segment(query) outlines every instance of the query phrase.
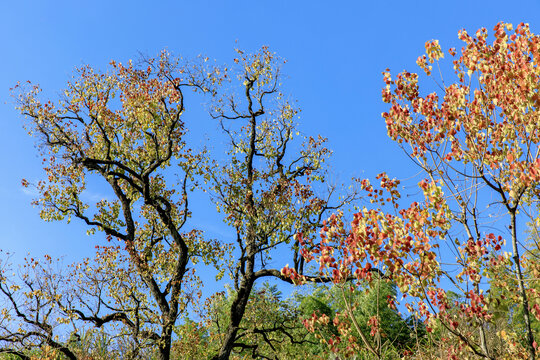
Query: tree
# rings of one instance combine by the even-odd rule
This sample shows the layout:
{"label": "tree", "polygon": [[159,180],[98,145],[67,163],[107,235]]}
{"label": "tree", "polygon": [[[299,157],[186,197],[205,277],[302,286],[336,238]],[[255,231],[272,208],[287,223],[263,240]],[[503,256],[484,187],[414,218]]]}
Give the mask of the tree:
{"label": "tree", "polygon": [[[327,211],[347,205],[356,194],[345,195],[334,205],[329,204],[336,188],[323,189],[326,168],[322,165],[331,152],[324,147],[326,139],[307,137],[300,146],[292,141],[297,135],[295,120],[297,112],[280,91],[280,61],[265,47],[258,53],[249,56],[238,50],[239,77],[243,95],[236,97],[220,83],[230,77],[228,69],[213,68],[205,65],[206,60],[182,64],[164,52],[157,59],[143,59],[140,65],[111,63],[112,69],[105,74],[88,67],[80,68],[59,102],[40,102],[38,87],[19,86],[18,108],[29,119],[28,131],[38,136],[47,179],[36,184],[23,180],[23,186],[35,186],[40,195],[35,204],[41,206],[41,217],[48,221],[78,218],[89,226],[89,232],[102,231],[113,244],[101,249],[106,254],[83,276],[94,285],[80,297],[73,293],[59,304],[68,316],[100,327],[108,323],[120,326],[124,335],[130,337],[138,350],[148,346],[157,347],[162,360],[170,357],[174,326],[194,294],[190,284],[197,284],[197,277],[192,271],[199,260],[217,265],[229,250],[225,242],[204,240],[201,229],[186,229],[190,214],[189,195],[200,183],[202,175],[210,185],[215,203],[237,235],[237,249],[227,262],[234,287],[225,339],[216,357],[226,359],[234,347],[253,345],[239,340],[239,328],[256,281],[267,276],[293,282],[270,264],[277,251],[289,251],[296,270],[303,272],[303,259],[293,235],[299,231],[309,234],[320,226],[320,220]],[[213,119],[218,119],[229,140],[228,157],[210,161],[207,151],[195,152],[183,140],[187,130],[182,120],[186,89],[214,95]],[[109,185],[110,197],[97,202],[85,201],[86,184]],[[107,280],[114,269],[125,275],[110,284]],[[109,263],[109,261],[129,261],[126,271]],[[171,169],[178,172],[179,183],[170,185]],[[326,192],[325,197],[317,196],[317,187]],[[331,281],[315,275],[313,281]],[[118,294],[128,295],[125,301]]]}
{"label": "tree", "polygon": [[[64,267],[61,259],[52,259],[49,255],[41,260],[30,257],[18,271],[20,278],[4,277],[0,282],[0,293],[6,302],[0,321],[0,352],[15,353],[22,357],[43,358],[50,356],[55,359],[60,353],[71,359],[89,358],[102,359],[110,358],[135,359],[155,357],[158,352],[156,344],[159,340],[160,318],[159,308],[146,289],[133,265],[126,256],[121,254],[119,247],[98,247],[95,259],[85,259],[81,262]],[[193,279],[194,272],[190,271],[185,277],[184,291],[187,303],[196,303],[201,296],[198,279]],[[4,273],[8,273],[10,269],[7,264]]]}
{"label": "tree", "polygon": [[[530,32],[528,25],[520,24],[511,36],[506,31],[513,31],[510,24],[498,23],[494,29],[494,40],[492,44],[487,43],[487,29],[480,29],[473,38],[465,31],[460,31],[459,38],[466,43],[461,56],[454,61],[454,67],[458,82],[444,87],[444,101],[438,105],[438,95],[433,93],[421,98],[418,91],[417,76],[403,72],[394,81],[385,73],[387,87],[383,92],[383,99],[392,105],[390,111],[384,114],[389,134],[392,139],[410,146],[410,154],[432,179],[441,179],[457,204],[456,218],[468,231],[469,238],[476,240],[481,237],[477,202],[474,197],[463,197],[457,181],[467,182],[474,190],[472,195],[476,196],[483,185],[498,198],[498,203],[506,213],[512,248],[512,256],[526,331],[529,359],[535,359],[535,342],[531,327],[529,301],[521,261],[517,229],[519,209],[525,208],[537,197],[539,176],[538,127],[537,115],[539,108],[538,85],[539,37]],[[427,75],[431,75],[431,64],[443,56],[437,41],[426,43],[427,56],[419,58],[417,63]],[[457,171],[458,164],[465,168]],[[453,57],[456,51],[451,49],[450,53]]]}
{"label": "tree", "polygon": [[[492,306],[495,308],[495,315],[498,322],[497,330],[505,332],[511,338],[518,338],[522,344],[526,345],[526,338],[521,335],[526,333],[526,325],[524,321],[523,310],[519,295],[520,294],[514,290],[519,288],[515,275],[512,269],[512,262],[490,283],[490,292],[498,294],[500,301]],[[525,281],[528,287],[527,291],[531,296],[531,308],[533,312],[538,312],[538,292],[540,283],[536,280],[539,278],[538,257],[538,220],[527,223],[528,242],[525,247],[529,250],[524,252],[521,261],[524,270]],[[536,339],[540,333],[540,322],[536,316],[530,319],[530,327]]]}
{"label": "tree", "polygon": [[[355,215],[349,229],[338,214],[329,219],[319,242],[306,237],[304,255],[307,260],[316,259],[321,265],[321,270],[330,269],[336,282],[342,282],[344,277],[353,274],[360,280],[371,281],[371,273],[380,271],[397,284],[402,293],[413,297],[406,305],[412,312],[425,320],[428,333],[435,327],[443,327],[453,341],[445,341],[446,353],[455,357],[471,355],[486,358],[526,356],[535,360],[537,346],[531,326],[531,315],[538,316],[533,265],[521,256],[533,249],[525,248],[518,233],[519,223],[538,216],[534,204],[538,198],[540,157],[538,129],[540,37],[530,33],[528,25],[520,24],[513,33],[511,24],[498,23],[494,29],[494,42],[489,44],[487,29],[480,29],[473,38],[463,29],[458,36],[465,44],[459,57],[455,49],[450,49],[457,81],[449,84],[443,79],[435,85],[440,90],[421,96],[420,75],[405,71],[393,78],[388,70],[383,73],[386,86],[382,92],[383,101],[390,104],[390,110],[383,114],[390,138],[396,141],[423,172],[426,179],[418,183],[424,199],[404,207],[397,187],[399,181],[380,174],[380,188],[375,188],[366,180],[362,183],[375,208],[365,207]],[[487,335],[492,328],[496,310],[493,305],[501,301],[501,294],[490,290],[487,284],[497,281],[503,287],[510,286],[504,277],[511,262],[519,294],[515,299],[521,309],[526,336],[524,348],[506,334],[493,334],[512,346],[492,348]],[[443,53],[437,41],[428,41],[425,54],[416,61],[427,77],[433,78],[433,65],[443,58]],[[447,265],[436,249],[443,245],[455,255],[455,266]],[[464,302],[460,304],[451,297],[450,289],[459,293]],[[511,253],[503,254],[504,237],[508,237]],[[286,267],[284,272],[301,281],[302,277]],[[373,355],[380,356],[380,352],[371,345]],[[370,347],[371,340],[366,336],[365,345]],[[443,285],[441,278],[452,285]]]}
{"label": "tree", "polygon": [[[235,61],[240,67],[237,77],[241,85],[240,96],[235,96],[229,91],[218,90],[211,116],[219,121],[223,130],[229,139],[227,157],[224,164],[209,169],[209,178],[217,208],[225,215],[225,221],[236,233],[237,257],[230,262],[230,271],[235,293],[231,305],[228,325],[223,345],[214,359],[227,359],[233,348],[241,345],[238,333],[252,290],[257,280],[270,277],[292,282],[289,278],[282,275],[279,268],[272,268],[272,260],[280,250],[289,252],[295,269],[303,273],[303,260],[299,253],[298,241],[293,238],[296,232],[310,234],[320,227],[320,219],[330,210],[343,207],[356,197],[355,193],[345,194],[334,204],[330,203],[336,188],[330,188],[322,197],[319,184],[325,182],[326,170],[324,164],[330,154],[322,137],[308,137],[299,145],[292,140],[296,137],[302,138],[296,129],[295,121],[298,111],[280,90],[281,60],[264,47],[260,52],[249,56],[240,51]],[[313,281],[328,281],[330,279],[314,276]]]}
{"label": "tree", "polygon": [[370,353],[364,351],[360,333],[355,329],[351,327],[351,320],[348,309],[352,309],[352,315],[363,334],[370,334],[372,330],[370,323],[374,317],[379,320],[378,327],[371,335],[377,337],[376,341],[384,351],[382,357],[390,359],[399,357],[415,346],[415,339],[423,343],[425,332],[423,328],[415,325],[412,319],[404,319],[395,307],[391,308],[387,306],[387,300],[396,296],[396,290],[395,285],[378,278],[370,285],[361,285],[351,290],[352,283],[318,286],[313,293],[302,302],[305,317],[304,324],[308,330],[321,340],[325,347],[334,353],[346,357],[360,356],[364,358],[370,358]]}
{"label": "tree", "polygon": [[[41,206],[41,217],[48,221],[77,218],[89,226],[89,232],[102,231],[110,241],[120,241],[121,248],[144,287],[141,292],[148,294],[159,316],[153,319],[159,330],[149,334],[149,338],[157,348],[161,359],[169,359],[173,328],[179,315],[183,312],[189,297],[185,290],[190,271],[188,265],[201,259],[207,263],[217,262],[223,251],[216,242],[202,240],[200,231],[184,229],[190,214],[188,198],[194,187],[194,177],[201,172],[205,160],[204,152],[195,152],[186,146],[183,136],[187,131],[181,117],[184,111],[184,91],[210,92],[222,79],[218,69],[207,66],[204,61],[182,64],[163,51],[158,58],[145,60],[138,66],[112,62],[109,73],[101,73],[87,66],[77,70],[73,81],[69,82],[62,98],[55,102],[38,100],[39,88],[18,86],[18,109],[28,120],[28,132],[38,137],[47,179],[34,184],[40,195],[34,204]],[[88,182],[108,185],[111,198],[95,202],[85,201],[84,192]],[[122,307],[117,315],[98,319],[102,322],[122,322],[127,310]],[[179,183],[171,185],[169,168],[178,173]],[[81,319],[95,315],[78,313]],[[24,179],[23,186],[31,186]]]}
{"label": "tree", "polygon": [[[318,343],[309,335],[299,320],[301,313],[296,300],[292,298],[284,299],[277,286],[264,283],[260,288],[254,288],[251,294],[241,323],[238,331],[237,340],[230,355],[230,359],[242,359],[247,357],[265,359],[297,359],[305,357],[306,351]],[[230,320],[229,309],[236,296],[233,289],[228,288],[226,292],[214,294],[207,302],[204,317],[204,322],[208,332],[208,337],[216,350],[222,346]]]}
{"label": "tree", "polygon": [[57,319],[63,319],[63,313],[56,305],[55,295],[64,291],[63,284],[59,276],[54,275],[52,259],[47,257],[44,265],[31,258],[27,260],[19,274],[17,282],[15,278],[5,276],[12,270],[9,264],[9,256],[0,262],[0,293],[5,300],[0,315],[0,354],[11,354],[25,360],[31,359],[30,352],[39,351],[44,359],[60,353],[70,360],[77,360],[76,355],[60,337],[62,322]]}

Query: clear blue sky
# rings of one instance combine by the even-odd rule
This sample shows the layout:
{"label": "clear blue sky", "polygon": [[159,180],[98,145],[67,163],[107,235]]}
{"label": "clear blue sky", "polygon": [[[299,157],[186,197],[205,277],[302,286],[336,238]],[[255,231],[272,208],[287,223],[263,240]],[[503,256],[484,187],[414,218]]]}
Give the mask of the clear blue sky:
{"label": "clear blue sky", "polygon": [[[466,28],[471,33],[484,26],[491,30],[498,21],[530,23],[533,32],[540,33],[540,1],[331,1],[252,0],[248,1],[127,1],[99,0],[89,1],[20,0],[0,2],[0,26],[2,54],[0,61],[0,154],[2,160],[0,182],[0,248],[17,254],[16,259],[26,253],[66,255],[68,262],[92,255],[95,239],[84,235],[85,228],[77,223],[45,223],[39,219],[38,211],[30,205],[31,198],[20,186],[21,177],[36,181],[42,174],[34,143],[22,128],[22,119],[14,109],[9,90],[16,82],[30,80],[41,85],[45,96],[53,97],[60,92],[75,66],[86,63],[104,70],[111,59],[122,61],[137,58],[139,52],[151,55],[164,48],[186,57],[204,54],[222,63],[231,61],[235,46],[253,52],[265,44],[289,62],[283,70],[288,76],[286,87],[302,108],[301,129],[306,134],[321,134],[329,138],[334,154],[332,164],[336,181],[345,181],[352,176],[369,177],[384,170],[397,177],[407,177],[415,172],[408,160],[388,138],[380,113],[387,110],[381,100],[382,71],[388,67],[395,72],[407,69],[416,71],[415,59],[424,52],[424,41],[438,38],[444,48],[461,46],[457,38],[458,29]],[[218,236],[227,231],[218,218],[195,212],[194,219],[211,229],[210,236]],[[206,116],[200,124],[210,134],[218,128]]]}

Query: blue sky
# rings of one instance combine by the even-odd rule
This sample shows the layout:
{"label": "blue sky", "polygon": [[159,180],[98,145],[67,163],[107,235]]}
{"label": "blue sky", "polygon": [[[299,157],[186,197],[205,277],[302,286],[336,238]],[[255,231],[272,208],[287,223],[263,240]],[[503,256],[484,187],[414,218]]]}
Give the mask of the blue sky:
{"label": "blue sky", "polygon": [[[398,147],[387,138],[384,123],[380,115],[386,109],[381,100],[382,72],[387,67],[396,72],[406,69],[416,71],[415,59],[424,52],[424,41],[438,38],[444,48],[461,46],[457,38],[458,30],[464,28],[473,33],[481,26],[491,30],[498,21],[530,23],[533,32],[540,33],[540,1],[332,1],[159,1],[38,1],[20,0],[0,2],[0,27],[2,54],[0,61],[0,115],[1,122],[0,149],[3,170],[0,179],[0,249],[16,253],[15,261],[28,252],[37,255],[48,253],[55,256],[66,256],[68,263],[92,254],[96,239],[87,237],[83,226],[77,223],[45,223],[39,219],[38,210],[30,205],[31,195],[24,192],[20,185],[21,179],[38,180],[42,175],[34,141],[22,128],[22,119],[14,109],[9,90],[16,82],[29,80],[42,86],[45,96],[55,97],[62,89],[75,67],[86,63],[105,70],[110,60],[125,61],[138,58],[139,52],[152,55],[165,48],[177,55],[188,57],[203,53],[221,64],[232,61],[235,46],[250,52],[266,45],[289,61],[283,70],[288,77],[285,84],[288,93],[297,99],[302,110],[300,128],[306,134],[321,134],[329,139],[334,155],[331,163],[335,181],[346,182],[351,176],[370,177],[384,170],[403,179],[417,172]],[[217,216],[194,212],[194,220],[210,230],[210,236],[228,236],[228,229],[221,224]],[[195,130],[210,135],[218,129],[208,116],[193,122]]]}

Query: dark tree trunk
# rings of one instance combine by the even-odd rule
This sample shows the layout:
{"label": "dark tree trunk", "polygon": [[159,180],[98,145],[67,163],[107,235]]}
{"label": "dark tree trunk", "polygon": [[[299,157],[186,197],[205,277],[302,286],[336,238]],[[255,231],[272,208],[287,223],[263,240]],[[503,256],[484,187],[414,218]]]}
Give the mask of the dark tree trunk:
{"label": "dark tree trunk", "polygon": [[243,280],[235,298],[231,306],[230,313],[230,324],[227,329],[223,344],[217,355],[212,358],[214,360],[228,360],[234,345],[239,327],[244,314],[247,303],[255,280],[250,276],[249,278]]}

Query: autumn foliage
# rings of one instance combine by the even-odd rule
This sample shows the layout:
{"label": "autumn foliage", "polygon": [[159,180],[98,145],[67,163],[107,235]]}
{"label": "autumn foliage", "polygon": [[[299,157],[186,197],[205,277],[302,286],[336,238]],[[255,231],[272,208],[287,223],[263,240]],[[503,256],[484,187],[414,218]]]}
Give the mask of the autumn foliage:
{"label": "autumn foliage", "polygon": [[[34,186],[39,195],[34,204],[40,206],[42,218],[47,221],[79,219],[88,226],[88,233],[102,232],[111,243],[110,254],[99,259],[111,262],[108,269],[103,263],[94,272],[98,274],[114,268],[114,261],[122,259],[137,276],[118,277],[117,290],[111,282],[89,296],[98,298],[94,306],[84,305],[68,311],[80,320],[100,326],[109,323],[121,324],[127,327],[137,343],[149,342],[159,350],[160,358],[169,359],[173,329],[178,317],[195,295],[191,289],[191,280],[197,281],[188,266],[201,260],[208,264],[217,262],[227,249],[215,241],[202,239],[200,230],[184,227],[190,216],[188,196],[193,189],[195,176],[203,171],[205,162],[204,151],[195,152],[185,145],[184,136],[186,130],[182,117],[185,107],[183,93],[187,90],[210,94],[223,78],[219,71],[206,66],[205,60],[184,64],[163,51],[158,58],[143,59],[144,66],[112,62],[110,72],[104,73],[87,66],[80,68],[57,102],[40,100],[40,87],[26,84],[16,86],[18,109],[27,119],[27,130],[38,138],[46,178],[33,185],[23,179],[23,186]],[[90,200],[83,195],[90,178],[90,185],[98,181],[108,187],[110,196],[98,201]],[[112,295],[121,293],[131,288],[127,295],[136,303],[145,304],[146,312],[130,301],[102,307],[108,301],[107,292]],[[178,180],[171,185],[167,169],[173,168]]]}
{"label": "autumn foliage", "polygon": [[[72,359],[98,356],[98,346],[86,347],[86,339],[99,335],[115,348],[108,355],[127,358],[301,358],[307,354],[314,358],[417,359],[536,359],[540,333],[539,199],[540,191],[540,37],[531,33],[528,25],[498,23],[491,34],[484,28],[472,35],[461,29],[458,35],[463,47],[445,52],[437,40],[426,42],[426,53],[418,58],[419,73],[383,71],[382,101],[388,106],[382,115],[390,138],[404,151],[421,174],[413,185],[389,175],[391,168],[372,179],[354,180],[358,188],[348,193],[336,187],[325,188],[329,154],[324,137],[301,136],[296,127],[298,109],[281,90],[281,59],[265,47],[251,55],[238,50],[232,68],[210,66],[207,57],[186,63],[163,52],[156,58],[142,59],[139,65],[112,62],[108,73],[82,66],[57,101],[41,101],[37,85],[17,85],[18,110],[27,118],[27,130],[38,139],[46,177],[35,185],[23,179],[23,186],[36,188],[42,218],[48,221],[77,219],[88,226],[88,233],[102,232],[108,244],[97,247],[96,257],[60,270],[49,256],[43,262],[30,258],[17,277],[10,277],[11,267],[1,262],[0,292],[7,305],[0,318],[0,352],[23,358],[63,356]],[[193,148],[187,142],[188,127],[184,121],[186,90],[211,99],[210,118],[221,128],[226,144],[224,154]],[[206,191],[237,242],[208,239],[204,230],[190,223],[194,191]],[[205,266],[215,266],[219,278],[229,274],[230,288],[202,300],[198,273]],[[275,285],[260,283],[269,280],[306,287],[285,300]],[[108,197],[97,202],[84,195],[95,182],[108,187]],[[61,337],[69,326],[70,339]],[[200,322],[188,318],[196,312]]]}
{"label": "autumn foliage", "polygon": [[[400,198],[399,181],[380,174],[377,188],[364,179],[362,186],[370,203],[354,214],[349,225],[345,225],[344,214],[338,213],[328,219],[318,238],[302,238],[304,259],[317,261],[320,271],[333,277],[335,283],[347,290],[346,281],[352,278],[357,284],[372,283],[376,280],[395,283],[402,294],[401,304],[413,317],[422,319],[431,340],[438,339],[441,351],[437,357],[460,358],[535,358],[537,345],[531,323],[538,314],[536,267],[529,259],[537,250],[535,243],[525,247],[526,239],[517,230],[521,223],[536,222],[540,161],[538,109],[540,37],[530,33],[528,25],[520,24],[514,32],[511,25],[502,23],[496,25],[491,42],[486,29],[480,29],[473,37],[463,29],[458,36],[465,43],[460,53],[453,49],[449,50],[456,78],[454,83],[445,78],[433,81],[436,91],[424,94],[421,82],[440,73],[444,52],[437,41],[426,42],[426,54],[416,60],[423,74],[405,71],[393,76],[388,69],[383,74],[385,86],[382,92],[383,101],[389,104],[389,110],[383,114],[390,138],[398,143],[426,177],[417,184],[424,196],[409,204]],[[379,332],[377,313],[371,324],[371,334],[362,332],[350,311],[349,324],[330,344],[347,341],[349,350],[362,346],[380,359],[383,349],[372,335]],[[500,320],[500,304],[507,303],[510,297],[523,325],[523,333],[510,332]],[[293,270],[286,268],[282,271],[299,283],[305,280]],[[402,355],[418,356],[422,349],[419,344],[413,351],[403,351]],[[394,309],[399,299],[388,298],[388,306]],[[357,338],[347,337],[351,329],[357,332]]]}

